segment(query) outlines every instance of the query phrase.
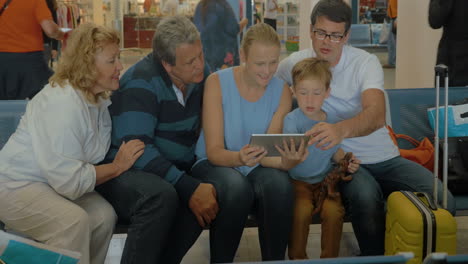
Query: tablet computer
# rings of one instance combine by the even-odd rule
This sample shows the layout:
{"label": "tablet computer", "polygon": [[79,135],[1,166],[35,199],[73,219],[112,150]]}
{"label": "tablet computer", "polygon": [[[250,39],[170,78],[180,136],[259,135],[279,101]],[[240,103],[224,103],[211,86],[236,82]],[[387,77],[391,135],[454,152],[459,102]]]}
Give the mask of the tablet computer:
{"label": "tablet computer", "polygon": [[289,145],[291,137],[293,139],[297,150],[298,150],[302,139],[304,139],[304,142],[306,145],[310,137],[303,134],[252,134],[250,141],[250,146],[257,146],[265,148],[268,152],[267,156],[271,157],[272,156],[281,156],[281,155],[274,146],[278,145],[281,149],[283,145],[283,140],[285,140]]}

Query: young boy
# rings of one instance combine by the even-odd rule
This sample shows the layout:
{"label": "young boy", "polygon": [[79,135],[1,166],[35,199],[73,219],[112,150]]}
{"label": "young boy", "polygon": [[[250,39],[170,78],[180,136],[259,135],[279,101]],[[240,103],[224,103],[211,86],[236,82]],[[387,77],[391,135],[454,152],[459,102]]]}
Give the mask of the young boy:
{"label": "young boy", "polygon": [[[317,207],[320,193],[320,184],[333,167],[332,160],[338,163],[344,156],[344,152],[337,146],[327,150],[323,150],[313,145],[308,147],[309,154],[307,159],[289,171],[295,190],[295,200],[292,231],[288,248],[289,259],[307,259],[306,247],[313,210]],[[288,114],[284,120],[283,133],[304,133],[312,127],[322,121],[331,122],[325,112],[321,110],[323,102],[330,94],[330,84],[332,76],[330,70],[330,66],[327,61],[315,58],[308,58],[297,63],[292,70],[293,88],[299,107]],[[321,248],[321,258],[337,257],[339,252],[343,219],[345,212],[339,195],[337,199],[324,199],[320,216],[322,225]],[[348,172],[353,173],[358,170],[360,161],[353,156],[348,167]]]}

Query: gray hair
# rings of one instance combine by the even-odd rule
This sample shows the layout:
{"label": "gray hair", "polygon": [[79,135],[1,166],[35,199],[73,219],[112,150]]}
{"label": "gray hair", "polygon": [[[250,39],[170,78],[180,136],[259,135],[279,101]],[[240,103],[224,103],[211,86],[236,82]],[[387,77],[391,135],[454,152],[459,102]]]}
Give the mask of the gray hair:
{"label": "gray hair", "polygon": [[162,19],[158,25],[155,32],[152,43],[154,55],[160,60],[165,62],[171,65],[175,65],[176,59],[176,48],[182,44],[193,44],[195,41],[200,40],[200,34],[194,24],[189,19],[184,16],[177,15]]}
{"label": "gray hair", "polygon": [[345,33],[348,33],[352,20],[352,12],[351,8],[347,3],[342,0],[320,0],[315,6],[312,12],[310,17],[312,26],[314,26],[316,22],[318,17],[324,16],[331,21],[337,23],[345,23]]}

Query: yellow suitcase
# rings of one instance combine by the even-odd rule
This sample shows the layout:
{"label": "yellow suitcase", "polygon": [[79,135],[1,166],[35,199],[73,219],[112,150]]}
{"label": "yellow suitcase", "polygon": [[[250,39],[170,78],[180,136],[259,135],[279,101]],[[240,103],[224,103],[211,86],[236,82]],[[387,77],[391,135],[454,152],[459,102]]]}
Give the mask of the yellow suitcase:
{"label": "yellow suitcase", "polygon": [[[438,65],[435,67],[436,77],[436,108],[435,143],[436,148],[434,160],[434,201],[430,200],[427,194],[423,193],[414,193],[406,191],[394,192],[390,195],[387,201],[386,229],[385,242],[385,255],[393,255],[399,252],[413,252],[415,257],[407,262],[410,264],[418,264],[422,263],[426,256],[433,252],[444,252],[450,255],[456,255],[456,234],[457,228],[455,219],[447,210],[437,207],[436,203],[437,199],[437,190],[439,147],[439,88],[441,75],[445,80],[445,98],[448,98],[448,68],[444,65]],[[444,188],[443,207],[447,208],[448,154],[448,136],[447,111],[445,111],[443,155],[443,186]],[[445,99],[445,110],[449,102]]]}
{"label": "yellow suitcase", "polygon": [[420,264],[424,260],[426,256],[433,252],[445,252],[450,255],[456,255],[456,232],[457,230],[455,218],[446,210],[441,208],[437,208],[432,201],[428,199],[427,194],[421,193],[415,193],[404,191],[399,192],[393,192],[389,197],[387,203],[386,229],[385,242],[385,255],[394,255],[400,252],[413,252],[415,257],[406,263],[411,264]]}

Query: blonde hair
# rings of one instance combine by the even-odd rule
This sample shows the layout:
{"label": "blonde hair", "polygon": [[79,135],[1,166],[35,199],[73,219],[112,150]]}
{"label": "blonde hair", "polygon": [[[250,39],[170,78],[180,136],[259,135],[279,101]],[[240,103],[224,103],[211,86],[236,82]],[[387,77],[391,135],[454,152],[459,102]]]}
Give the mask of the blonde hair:
{"label": "blonde hair", "polygon": [[73,88],[82,91],[88,101],[92,103],[97,103],[100,98],[106,99],[110,97],[111,92],[102,92],[98,94],[93,94],[91,90],[96,83],[98,76],[97,70],[95,64],[95,56],[96,52],[101,51],[107,44],[120,44],[120,39],[118,35],[114,30],[90,23],[86,23],[73,30],[70,37],[67,41],[66,46],[60,58],[55,72],[49,80],[53,87],[57,85],[64,86],[67,80]]}
{"label": "blonde hair", "polygon": [[328,61],[322,59],[314,58],[308,58],[299,62],[293,67],[292,72],[293,87],[294,91],[297,84],[299,82],[306,79],[314,79],[322,81],[324,83],[327,90],[329,89],[332,77],[332,74],[330,70],[330,65]]}
{"label": "blonde hair", "polygon": [[241,45],[241,49],[242,49],[246,57],[247,57],[249,49],[254,42],[260,42],[263,44],[275,45],[280,48],[280,41],[278,35],[274,29],[270,25],[263,23],[259,23],[250,27],[247,31],[243,37]]}

